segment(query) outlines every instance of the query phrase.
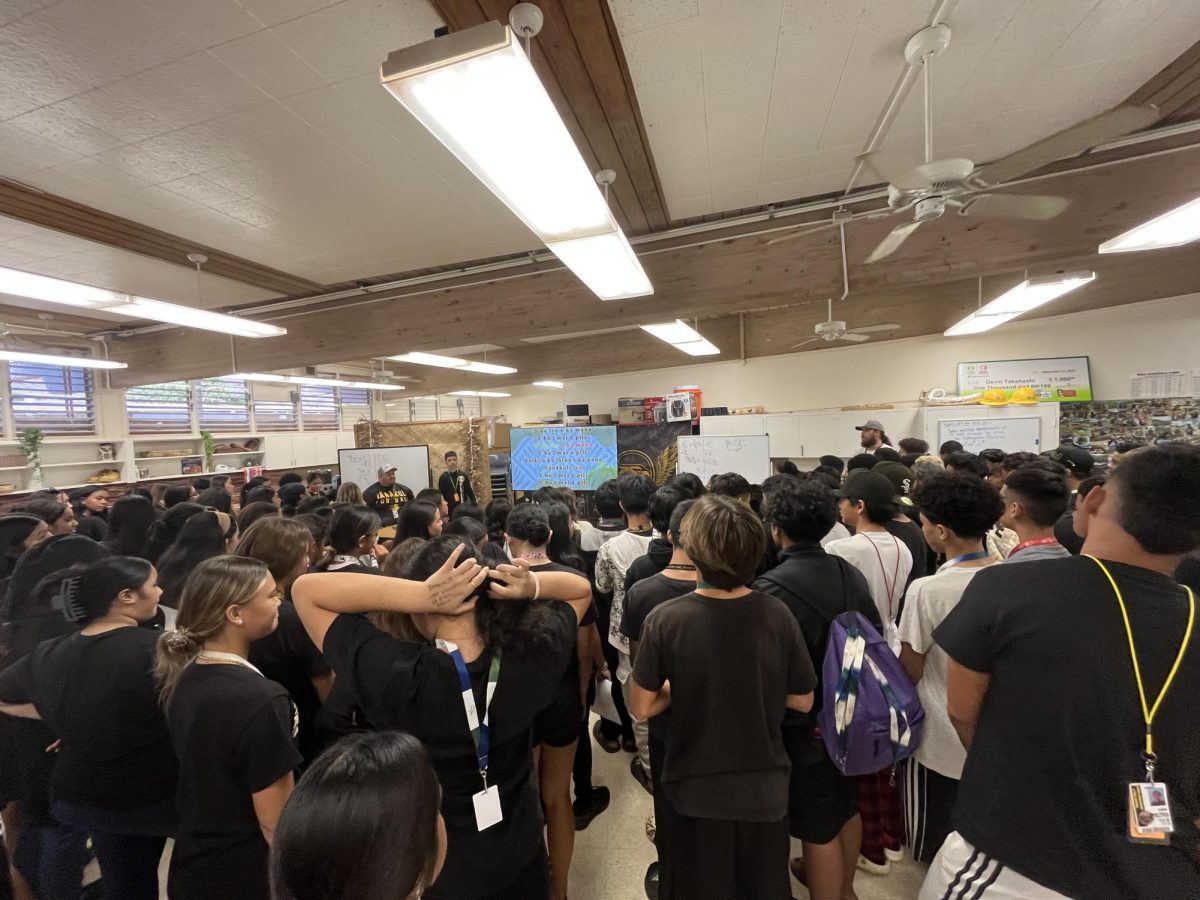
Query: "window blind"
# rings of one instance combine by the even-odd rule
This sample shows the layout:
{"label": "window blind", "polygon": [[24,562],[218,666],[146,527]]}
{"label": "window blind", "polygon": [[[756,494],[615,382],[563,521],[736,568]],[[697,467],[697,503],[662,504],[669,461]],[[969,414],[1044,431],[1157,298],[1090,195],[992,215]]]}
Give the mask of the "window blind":
{"label": "window blind", "polygon": [[78,367],[66,367],[46,364],[14,361],[9,363],[11,401],[15,427],[19,430],[25,428],[38,428],[48,435],[90,435],[96,433],[94,402],[94,384],[91,370]]}
{"label": "window blind", "polygon": [[337,396],[337,388],[320,386],[301,386],[300,393],[301,418],[303,431],[326,431],[338,429],[340,420]]}
{"label": "window blind", "polygon": [[254,414],[256,430],[263,432],[293,432],[298,430],[297,411],[296,404],[290,401],[272,400],[256,400],[254,402]]}
{"label": "window blind", "polygon": [[196,382],[196,416],[198,429],[220,432],[248,430],[250,426],[250,401],[246,381],[238,378],[209,378]]}
{"label": "window blind", "polygon": [[126,413],[130,434],[190,433],[192,429],[191,404],[191,392],[189,383],[184,380],[129,388],[125,391]]}
{"label": "window blind", "polygon": [[371,419],[371,402],[370,391],[366,389],[339,387],[340,395],[341,417],[341,430],[351,431],[360,419]]}

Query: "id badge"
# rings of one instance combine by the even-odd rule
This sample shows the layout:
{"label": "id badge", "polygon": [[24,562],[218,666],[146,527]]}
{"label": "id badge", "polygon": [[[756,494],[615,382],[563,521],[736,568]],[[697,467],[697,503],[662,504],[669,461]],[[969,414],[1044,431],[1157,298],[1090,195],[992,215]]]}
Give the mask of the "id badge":
{"label": "id badge", "polygon": [[1137,843],[1168,844],[1174,829],[1167,786],[1163,783],[1151,782],[1133,782],[1128,785],[1128,836],[1130,841]]}
{"label": "id badge", "polygon": [[503,818],[500,801],[499,789],[497,785],[492,785],[472,796],[477,824],[477,830],[481,832],[501,822]]}

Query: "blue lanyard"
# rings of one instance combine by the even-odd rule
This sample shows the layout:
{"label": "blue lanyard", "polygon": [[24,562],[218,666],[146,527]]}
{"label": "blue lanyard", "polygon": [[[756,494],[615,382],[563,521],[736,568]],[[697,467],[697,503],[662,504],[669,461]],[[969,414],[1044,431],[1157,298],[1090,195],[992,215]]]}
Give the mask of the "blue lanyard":
{"label": "blue lanyard", "polygon": [[948,568],[964,562],[968,562],[985,558],[991,554],[986,550],[981,550],[961,555],[946,561],[941,568]]}
{"label": "blue lanyard", "polygon": [[438,641],[438,646],[448,651],[458,673],[468,725],[476,751],[479,767],[485,790],[487,789],[487,772],[489,764],[490,742],[489,714],[497,683],[500,669],[500,654],[498,650],[493,653],[489,670],[483,717],[479,717],[472,686],[464,658],[456,645],[445,641]]}

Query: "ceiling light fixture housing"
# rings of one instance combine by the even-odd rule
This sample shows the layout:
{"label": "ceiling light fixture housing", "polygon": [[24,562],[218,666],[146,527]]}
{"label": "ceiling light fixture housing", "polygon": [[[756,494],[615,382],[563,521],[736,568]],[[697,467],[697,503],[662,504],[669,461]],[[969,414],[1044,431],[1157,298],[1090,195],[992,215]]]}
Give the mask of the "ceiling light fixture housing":
{"label": "ceiling light fixture housing", "polygon": [[1200,197],[1182,205],[1100,244],[1097,251],[1101,254],[1131,252],[1180,246],[1200,239]]}
{"label": "ceiling light fixture housing", "polygon": [[697,331],[682,320],[677,319],[673,322],[641,325],[641,329],[691,356],[719,355],[720,350]]}
{"label": "ceiling light fixture housing", "polygon": [[381,83],[411,114],[435,136],[602,300],[617,300],[653,294],[653,288],[615,220],[600,189],[512,29],[497,22],[490,22],[391,53],[381,68]]}
{"label": "ceiling light fixture housing", "polygon": [[104,289],[8,268],[0,267],[0,293],[100,312],[217,332],[222,334],[251,338],[259,338],[285,335],[288,331],[281,327],[244,318],[111,291]]}
{"label": "ceiling light fixture housing", "polygon": [[15,361],[74,367],[110,370],[123,369],[127,368],[127,364],[111,360],[88,357],[76,357],[18,351],[0,350],[0,361]]}
{"label": "ceiling light fixture housing", "polygon": [[351,381],[313,376],[296,376],[266,373],[236,373],[228,377],[242,379],[248,381],[257,382],[317,386],[328,386],[354,388],[385,391],[394,391],[407,390],[404,386],[383,382]]}
{"label": "ceiling light fixture housing", "polygon": [[944,336],[960,336],[985,332],[1054,300],[1095,280],[1096,276],[1092,271],[1079,272],[1036,277],[1027,279],[966,317],[945,331]]}
{"label": "ceiling light fixture housing", "polygon": [[412,352],[405,354],[386,357],[390,361],[452,369],[469,373],[499,375],[517,373],[516,368],[489,363],[465,360],[460,358],[420,352]]}
{"label": "ceiling light fixture housing", "polygon": [[556,389],[561,389],[564,387],[564,383],[560,381],[548,380],[541,380],[531,383],[535,386]]}
{"label": "ceiling light fixture housing", "polygon": [[489,398],[506,398],[511,396],[511,393],[492,391],[459,390],[450,392],[450,396],[459,396]]}

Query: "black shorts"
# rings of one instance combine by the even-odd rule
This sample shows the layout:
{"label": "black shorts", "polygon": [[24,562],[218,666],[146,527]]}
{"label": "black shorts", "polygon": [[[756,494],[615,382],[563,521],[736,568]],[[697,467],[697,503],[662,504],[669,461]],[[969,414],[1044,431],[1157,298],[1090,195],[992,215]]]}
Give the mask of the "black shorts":
{"label": "black shorts", "polygon": [[857,813],[857,779],[843,775],[829,757],[822,741],[810,728],[784,727],[782,731],[784,742],[792,762],[792,768],[789,789],[789,829],[792,837],[823,845],[834,839],[845,824]]}
{"label": "black shorts", "polygon": [[577,678],[570,676],[560,683],[550,704],[544,708],[535,716],[533,728],[533,741],[557,748],[566,747],[578,740],[583,713],[583,707]]}

